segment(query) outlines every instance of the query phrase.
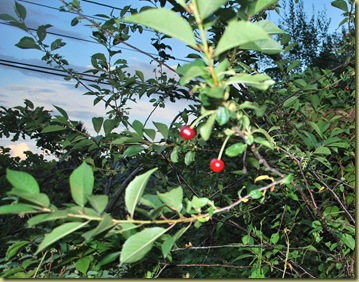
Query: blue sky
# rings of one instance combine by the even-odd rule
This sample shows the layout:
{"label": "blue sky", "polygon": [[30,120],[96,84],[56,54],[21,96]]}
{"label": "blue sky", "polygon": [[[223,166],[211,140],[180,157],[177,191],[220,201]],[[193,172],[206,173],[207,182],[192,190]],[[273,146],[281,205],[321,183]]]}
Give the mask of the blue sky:
{"label": "blue sky", "polygon": [[[91,133],[92,127],[91,120],[92,116],[105,116],[106,110],[101,103],[93,107],[93,98],[89,96],[83,96],[84,88],[74,89],[74,82],[65,81],[61,78],[17,69],[0,65],[0,105],[7,107],[22,105],[25,99],[29,99],[37,106],[42,106],[46,109],[55,111],[53,105],[60,106],[67,111],[71,119],[83,121]],[[55,33],[64,34],[83,39],[90,39],[91,29],[84,22],[75,27],[71,27],[70,23],[74,15],[51,9],[61,7],[61,2],[57,0],[19,0],[19,3],[25,6],[27,10],[27,25],[34,28],[42,24],[50,24],[54,27],[48,30]],[[46,65],[41,62],[42,52],[34,50],[22,50],[14,46],[26,33],[16,28],[0,24],[0,30],[3,39],[0,45],[0,59],[15,61],[37,65]],[[91,65],[90,60],[92,54],[104,51],[100,45],[65,38],[67,45],[58,51],[65,57],[76,70],[82,71]],[[330,6],[330,0],[319,1],[315,0],[304,0],[304,7],[310,17],[312,13],[313,4],[315,11],[326,9],[328,18],[331,18],[331,32],[336,29],[341,19],[341,11]],[[139,69],[144,73],[146,78],[153,76],[149,58],[137,52],[132,51],[122,48],[122,54],[128,61],[131,70]],[[186,101],[173,103],[168,103],[165,109],[160,109],[154,113],[152,120],[161,122],[170,123],[173,117],[182,109],[186,107]],[[145,31],[142,36],[133,36],[128,42],[147,52],[156,53],[155,49],[150,43],[150,38],[154,36],[153,32]],[[137,119],[144,121],[152,109],[152,105],[144,101],[132,106],[131,120]],[[28,140],[10,144],[9,140],[4,139],[0,141],[1,146],[11,146],[14,154],[20,155],[24,149],[36,150],[34,143]],[[88,3],[82,2],[83,13],[88,15],[101,14],[108,14],[112,12],[116,15],[118,11],[109,8]],[[138,0],[97,0],[97,2],[116,7],[131,5],[134,9],[146,3]],[[185,59],[189,49],[181,43],[172,39],[165,42],[172,47],[174,57],[181,59]],[[0,14],[5,13],[13,14],[14,0],[0,0]],[[279,20],[277,14],[270,14],[269,19],[275,22]],[[173,67],[184,62],[173,60],[168,63]],[[48,35],[48,43],[59,37]]]}

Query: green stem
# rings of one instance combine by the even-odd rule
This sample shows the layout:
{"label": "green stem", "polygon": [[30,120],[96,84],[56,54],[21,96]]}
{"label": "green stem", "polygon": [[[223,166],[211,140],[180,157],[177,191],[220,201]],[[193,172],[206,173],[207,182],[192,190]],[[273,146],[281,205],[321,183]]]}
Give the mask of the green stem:
{"label": "green stem", "polygon": [[47,255],[48,251],[46,251],[44,255],[43,255],[39,264],[33,276],[33,278],[35,278],[39,270],[46,255]]}
{"label": "green stem", "polygon": [[204,118],[209,115],[213,114],[215,111],[210,111],[206,112],[205,114],[203,114],[192,123],[190,127],[193,128]]}
{"label": "green stem", "polygon": [[225,148],[228,141],[231,136],[232,135],[228,135],[223,143],[220,151],[218,157],[219,161],[221,159]]}
{"label": "green stem", "polygon": [[218,78],[214,70],[214,67],[212,59],[212,50],[208,45],[207,39],[206,36],[206,32],[204,28],[202,23],[202,19],[200,17],[197,5],[196,0],[194,0],[190,4],[194,14],[196,22],[198,26],[203,44],[203,51],[208,64],[210,74],[211,74],[215,86],[219,86]]}

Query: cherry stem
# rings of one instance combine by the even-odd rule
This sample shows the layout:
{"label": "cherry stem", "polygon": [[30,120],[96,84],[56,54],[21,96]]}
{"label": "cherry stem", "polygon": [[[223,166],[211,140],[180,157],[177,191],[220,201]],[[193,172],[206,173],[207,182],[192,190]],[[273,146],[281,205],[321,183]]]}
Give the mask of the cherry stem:
{"label": "cherry stem", "polygon": [[221,160],[222,156],[223,153],[225,148],[228,141],[231,136],[232,135],[228,135],[224,141],[222,145],[221,149],[218,156],[218,160]]}
{"label": "cherry stem", "polygon": [[213,111],[210,111],[206,112],[206,113],[202,115],[191,124],[190,127],[191,128],[193,129],[203,118],[207,116],[212,114],[213,113],[215,112]]}

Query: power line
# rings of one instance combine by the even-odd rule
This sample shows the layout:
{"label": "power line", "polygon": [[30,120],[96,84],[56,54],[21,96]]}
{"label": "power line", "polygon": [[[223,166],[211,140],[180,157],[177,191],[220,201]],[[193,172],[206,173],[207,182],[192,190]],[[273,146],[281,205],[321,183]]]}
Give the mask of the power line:
{"label": "power line", "polygon": [[[26,0],[17,0],[21,2],[26,3],[37,6],[54,10],[59,11],[59,8],[42,4]],[[112,6],[105,4],[100,3],[93,1],[87,0],[83,0],[81,1],[86,2],[101,6],[108,7],[117,10],[123,10],[123,9]],[[86,17],[102,21],[104,21],[104,19],[100,17],[85,15]],[[155,31],[151,29],[144,27],[143,30],[150,32],[155,33]],[[75,12],[67,11],[63,11],[71,14],[77,15]]]}
{"label": "power line", "polygon": [[[43,74],[62,77],[69,77],[69,74],[65,70],[61,70],[47,67],[28,64],[20,62],[6,60],[0,59],[0,66],[10,67],[19,69],[27,71],[37,72]],[[103,85],[111,86],[112,84],[106,81],[99,81],[100,78],[94,75],[90,75],[85,73],[77,73],[80,77],[79,80]],[[154,85],[150,83],[138,81],[134,81],[133,85],[134,84],[138,86],[157,86],[159,85]],[[167,93],[158,90],[150,94],[152,95],[154,94],[163,95],[167,95]],[[129,85],[124,86],[125,88],[135,90],[136,88]],[[180,91],[184,98],[188,99],[189,98]],[[99,78],[98,80],[93,79],[95,78]],[[94,86],[88,85],[92,87]],[[126,82],[123,83],[126,84]]]}
{"label": "power line", "polygon": [[[45,8],[54,10],[59,11],[59,8],[51,6],[46,5],[44,4],[36,3],[31,1],[25,0],[19,0],[17,1],[21,2],[37,6]],[[102,21],[104,21],[104,19],[99,17],[93,16],[87,16],[86,14],[87,17]],[[76,15],[76,13],[69,11],[65,11],[65,12]],[[153,30],[149,30],[147,31],[151,31]],[[85,0],[81,0],[83,1]]]}
{"label": "power line", "polygon": [[[11,67],[23,70],[36,72],[55,76],[64,77],[69,77],[68,71],[48,67],[31,64],[20,62],[13,61],[9,60],[0,59],[0,64],[7,67]],[[81,77],[80,80],[83,81],[100,84],[105,85],[112,85],[111,83],[104,81],[99,81],[101,77],[85,73],[75,73]],[[138,81],[134,81],[133,85],[134,84],[138,86],[158,86],[147,82]],[[135,89],[134,87],[126,86],[126,88]],[[159,94],[165,94],[163,93],[158,93]]]}
{"label": "power line", "polygon": [[[57,69],[34,65],[28,64],[12,61],[4,60],[0,59],[0,65],[16,68],[28,71],[38,72],[39,73],[52,75],[54,76],[67,77],[69,76],[67,72],[63,70],[59,70]],[[85,78],[81,78],[81,80],[89,82],[97,83],[99,82],[92,79]],[[105,82],[101,82],[101,84],[110,85],[110,84]],[[89,76],[91,75],[85,74],[79,74],[82,76]]]}
{"label": "power line", "polygon": [[[85,39],[68,35],[66,35],[49,31],[47,31],[47,35],[48,34],[61,37],[79,41],[90,43],[102,45],[98,42],[93,40]],[[133,52],[140,53],[139,51],[129,48],[125,47],[121,47],[117,45],[113,47],[115,48]],[[189,60],[181,59],[173,57],[175,58],[172,60],[186,62],[190,62]],[[159,58],[158,54],[146,51],[145,53],[155,56]],[[0,24],[1,24],[13,27],[11,24],[0,22]],[[28,27],[29,30],[33,31],[37,31],[37,29]]]}
{"label": "power line", "polygon": [[99,3],[95,1],[86,0],[82,0],[82,2],[86,2],[88,3],[97,5],[110,8],[117,10],[118,10],[122,11],[123,9],[109,5],[105,4]]}
{"label": "power line", "polygon": [[[38,6],[50,9],[59,11],[60,10],[56,7],[46,5],[37,3],[27,0],[18,0],[18,1]],[[97,1],[85,0],[81,0],[84,2],[101,6],[103,6],[111,8],[118,10],[123,10],[123,9],[109,5],[96,2]],[[68,36],[60,34],[53,33],[54,35],[66,37],[71,39],[84,41],[87,42],[95,43],[100,44],[97,42],[70,36]],[[99,17],[93,16],[85,15],[86,17],[102,21],[104,21],[104,19]],[[129,48],[124,47],[114,46],[120,49],[132,51],[136,52],[138,52],[134,50]],[[189,60],[181,59],[173,57],[174,58],[173,60],[177,61],[190,62]],[[143,27],[143,30],[154,33],[156,32],[154,30]],[[158,58],[158,54],[148,52],[144,52],[153,56],[157,56]],[[76,13],[69,11],[65,11],[65,12],[77,15]],[[37,31],[34,29],[30,29],[35,31]],[[50,32],[47,33],[51,34]]]}

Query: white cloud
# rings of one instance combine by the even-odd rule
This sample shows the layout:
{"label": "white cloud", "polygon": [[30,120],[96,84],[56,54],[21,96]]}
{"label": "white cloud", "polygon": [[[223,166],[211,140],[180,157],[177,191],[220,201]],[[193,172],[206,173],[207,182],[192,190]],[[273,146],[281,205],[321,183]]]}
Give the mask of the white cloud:
{"label": "white cloud", "polygon": [[26,159],[26,155],[23,153],[26,151],[33,151],[29,146],[27,143],[23,142],[21,143],[20,143],[12,145],[8,145],[7,148],[8,146],[11,150],[11,155],[14,157],[20,157],[22,159]]}

